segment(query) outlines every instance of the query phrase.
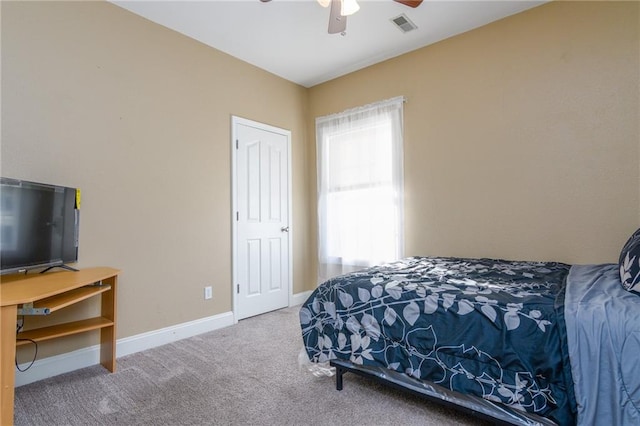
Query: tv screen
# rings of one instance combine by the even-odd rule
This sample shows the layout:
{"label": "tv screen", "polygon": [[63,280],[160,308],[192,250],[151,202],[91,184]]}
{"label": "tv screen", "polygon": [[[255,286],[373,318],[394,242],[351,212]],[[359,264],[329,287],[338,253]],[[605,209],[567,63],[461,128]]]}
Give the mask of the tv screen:
{"label": "tv screen", "polygon": [[78,236],[79,212],[76,208],[76,189],[73,188],[1,177],[0,185],[0,273],[4,274],[20,272],[41,267],[59,266],[78,261]]}

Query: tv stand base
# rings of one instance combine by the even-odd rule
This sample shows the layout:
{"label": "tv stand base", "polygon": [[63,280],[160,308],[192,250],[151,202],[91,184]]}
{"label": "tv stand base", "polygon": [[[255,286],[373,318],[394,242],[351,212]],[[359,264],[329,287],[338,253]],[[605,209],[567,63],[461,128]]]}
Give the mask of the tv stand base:
{"label": "tv stand base", "polygon": [[48,267],[39,273],[41,273],[41,274],[45,273],[54,268],[60,268],[71,271],[76,272],[80,271],[79,270],[74,268],[67,265],[61,264],[63,265],[57,265]]}

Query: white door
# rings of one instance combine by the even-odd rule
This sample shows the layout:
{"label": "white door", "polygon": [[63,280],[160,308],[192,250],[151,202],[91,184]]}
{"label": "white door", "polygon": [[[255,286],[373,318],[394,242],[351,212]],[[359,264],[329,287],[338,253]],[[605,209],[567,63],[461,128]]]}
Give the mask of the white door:
{"label": "white door", "polygon": [[288,306],[291,291],[290,228],[290,132],[285,130],[233,116],[232,122],[233,132],[234,168],[233,179],[234,213],[234,304],[236,320],[245,318]]}

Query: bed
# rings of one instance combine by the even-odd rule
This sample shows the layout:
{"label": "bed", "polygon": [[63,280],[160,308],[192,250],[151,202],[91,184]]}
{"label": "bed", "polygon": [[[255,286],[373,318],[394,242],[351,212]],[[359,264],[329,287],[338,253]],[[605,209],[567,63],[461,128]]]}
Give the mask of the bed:
{"label": "bed", "polygon": [[[342,388],[342,375],[347,372],[365,375],[497,422],[512,424],[594,424],[596,420],[609,420],[607,424],[640,424],[640,375],[632,374],[636,354],[640,352],[640,297],[621,285],[622,265],[571,265],[555,262],[535,262],[437,257],[411,257],[398,261],[365,269],[328,280],[314,291],[300,309],[300,321],[305,352],[312,363],[336,367],[338,389]],[[640,232],[636,232],[637,246],[640,251]],[[625,364],[620,358],[625,355],[631,359]]]}

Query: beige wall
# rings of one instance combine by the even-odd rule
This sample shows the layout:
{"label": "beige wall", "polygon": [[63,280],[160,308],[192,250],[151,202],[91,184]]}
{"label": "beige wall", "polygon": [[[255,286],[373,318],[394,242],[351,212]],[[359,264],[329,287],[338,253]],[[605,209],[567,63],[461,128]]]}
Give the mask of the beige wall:
{"label": "beige wall", "polygon": [[[405,116],[406,255],[474,256],[556,260],[585,263],[615,261],[621,245],[640,222],[639,51],[639,14],[637,2],[579,3],[554,2],[307,90],[107,3],[2,2],[2,175],[81,187],[83,193],[80,266],[109,265],[122,268],[118,338],[126,337],[231,310],[230,117],[236,115],[293,130],[294,294],[314,287],[316,275],[314,117],[398,95],[406,95]],[[83,336],[54,348],[42,345],[42,356],[95,342],[95,337]],[[202,300],[204,284],[214,285],[214,301]]]}
{"label": "beige wall", "polygon": [[[79,267],[105,265],[121,268],[118,337],[122,338],[232,310],[231,281],[230,128],[232,114],[292,130],[293,195],[293,293],[309,288],[306,272],[311,258],[308,252],[306,146],[307,90],[110,4],[91,2],[2,2],[2,175],[80,187],[82,194]],[[203,300],[204,285],[213,285],[213,301]],[[83,336],[68,345],[83,346],[96,336]],[[57,350],[41,344],[41,356]],[[92,306],[77,307],[90,311]]]}
{"label": "beige wall", "polygon": [[[639,15],[637,2],[553,2],[315,87],[310,90],[310,118],[403,94],[409,99],[405,107],[405,183],[406,255],[443,255],[565,261],[575,263],[616,262],[623,243],[638,226],[640,217],[638,193],[639,171]],[[313,122],[309,119],[309,132],[313,132]]]}

